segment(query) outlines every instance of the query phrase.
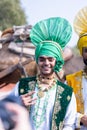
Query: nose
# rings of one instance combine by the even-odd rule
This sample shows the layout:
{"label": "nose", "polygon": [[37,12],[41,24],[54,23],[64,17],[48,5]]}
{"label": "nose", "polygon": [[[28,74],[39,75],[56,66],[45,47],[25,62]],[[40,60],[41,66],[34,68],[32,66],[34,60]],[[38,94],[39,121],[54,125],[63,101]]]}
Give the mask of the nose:
{"label": "nose", "polygon": [[49,64],[49,60],[47,58],[44,63],[47,65]]}

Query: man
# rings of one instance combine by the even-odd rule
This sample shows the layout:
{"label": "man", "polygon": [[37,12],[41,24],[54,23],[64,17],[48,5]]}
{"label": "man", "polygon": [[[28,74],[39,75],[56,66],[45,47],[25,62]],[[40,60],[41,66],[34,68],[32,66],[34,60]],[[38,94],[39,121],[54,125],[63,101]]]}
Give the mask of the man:
{"label": "man", "polygon": [[[86,18],[85,14],[87,14],[87,7],[86,7],[82,9],[78,12],[78,13],[75,18],[74,25],[75,28],[74,28],[77,33],[77,35],[78,33],[80,37],[79,38],[77,45],[81,55],[82,55],[84,64],[85,65],[84,69],[80,71],[73,74],[67,75],[66,78],[67,84],[73,87],[76,97],[77,105],[76,123],[76,128],[80,129],[81,130],[87,130],[87,35],[86,31],[87,33],[87,28],[85,23],[87,22],[87,16]],[[84,15],[84,19],[83,18]]]}
{"label": "man", "polygon": [[32,127],[33,130],[45,130],[43,129],[50,130],[74,130],[74,126],[76,110],[76,102],[74,94],[72,88],[60,82],[57,76],[58,72],[61,71],[62,67],[64,63],[62,52],[62,50],[68,42],[70,40],[72,32],[72,29],[69,23],[66,19],[58,17],[54,18],[50,18],[39,22],[33,27],[31,31],[30,36],[32,43],[36,46],[35,55],[35,59],[39,70],[38,74],[34,77],[22,78],[19,83],[17,83],[15,90],[12,92],[15,92],[15,95],[21,95],[22,100],[25,106],[26,106],[30,113],[30,119]]}

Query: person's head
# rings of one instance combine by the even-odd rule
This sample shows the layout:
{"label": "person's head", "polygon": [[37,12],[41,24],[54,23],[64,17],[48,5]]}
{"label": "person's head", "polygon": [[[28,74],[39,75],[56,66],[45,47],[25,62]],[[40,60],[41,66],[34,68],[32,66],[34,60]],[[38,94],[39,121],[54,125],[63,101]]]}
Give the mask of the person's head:
{"label": "person's head", "polygon": [[77,46],[79,50],[82,57],[83,57],[83,61],[86,66],[87,66],[87,34],[84,34],[80,36],[78,41]]}
{"label": "person's head", "polygon": [[30,33],[30,37],[32,42],[36,47],[35,54],[35,58],[38,65],[41,73],[47,74],[47,75],[52,73],[53,72],[59,72],[61,69],[64,63],[63,54],[62,50],[69,41],[71,37],[72,31],[71,25],[69,23],[66,19],[58,17],[54,17],[56,18],[51,18],[44,20],[41,21],[36,24],[35,25],[32,29]]}
{"label": "person's head", "polygon": [[54,67],[56,63],[56,59],[52,57],[46,56],[42,55],[44,56],[40,56],[38,59],[38,64],[41,74],[46,75],[51,75],[54,71]]}
{"label": "person's head", "polygon": [[[60,69],[60,67],[61,69],[64,63],[62,52],[62,50],[60,46],[58,46],[58,44],[53,42],[53,43],[49,41],[47,41],[45,42],[43,43],[45,44],[41,43],[39,44],[36,49],[35,53],[36,61],[40,70],[41,73],[43,74],[47,74],[47,75],[51,74],[55,71],[57,70],[58,72]],[[44,60],[43,62],[41,61]]]}
{"label": "person's head", "polygon": [[87,65],[87,14],[86,16],[87,12],[87,6],[85,7],[83,7],[83,8],[79,10],[75,17],[74,22],[74,29],[77,34],[78,34],[79,38],[77,44],[77,46],[81,55],[83,58],[84,63]]}
{"label": "person's head", "polygon": [[84,34],[80,36],[78,42],[77,41],[77,46],[79,50],[81,55],[82,55],[83,48],[86,47],[87,47],[87,34]]}

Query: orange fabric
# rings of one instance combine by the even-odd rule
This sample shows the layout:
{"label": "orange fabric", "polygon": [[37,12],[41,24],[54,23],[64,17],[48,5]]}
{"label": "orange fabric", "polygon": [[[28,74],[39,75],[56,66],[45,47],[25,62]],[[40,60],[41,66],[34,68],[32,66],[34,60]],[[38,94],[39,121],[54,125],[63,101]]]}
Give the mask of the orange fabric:
{"label": "orange fabric", "polygon": [[84,112],[84,106],[82,92],[82,71],[80,71],[73,74],[69,75],[66,76],[67,84],[73,88],[76,98],[77,106],[77,111],[83,114]]}

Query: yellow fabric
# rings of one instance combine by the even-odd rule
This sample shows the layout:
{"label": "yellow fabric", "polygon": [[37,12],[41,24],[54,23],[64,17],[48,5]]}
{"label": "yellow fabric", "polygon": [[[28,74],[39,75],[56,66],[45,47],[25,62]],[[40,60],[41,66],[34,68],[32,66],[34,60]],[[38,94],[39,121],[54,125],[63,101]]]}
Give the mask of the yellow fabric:
{"label": "yellow fabric", "polygon": [[73,23],[74,31],[78,34],[79,38],[77,45],[79,50],[80,50],[80,54],[82,55],[82,47],[87,47],[87,6],[86,6],[82,8],[77,12],[77,13],[74,19]]}
{"label": "yellow fabric", "polygon": [[77,122],[78,128],[81,128],[80,121],[81,123],[81,118],[85,115],[81,114],[78,119]]}
{"label": "yellow fabric", "polygon": [[78,42],[77,45],[81,55],[82,55],[82,49],[83,47],[87,47],[87,34],[84,34],[84,35],[80,37]]}
{"label": "yellow fabric", "polygon": [[82,8],[81,8],[77,13],[74,19],[73,23],[75,32],[80,36],[83,34],[87,33],[87,6]]}
{"label": "yellow fabric", "polygon": [[69,75],[66,76],[66,78],[67,84],[73,88],[76,98],[77,106],[77,111],[83,114],[84,112],[84,106],[83,102],[82,89],[82,71],[80,71],[73,74]]}

